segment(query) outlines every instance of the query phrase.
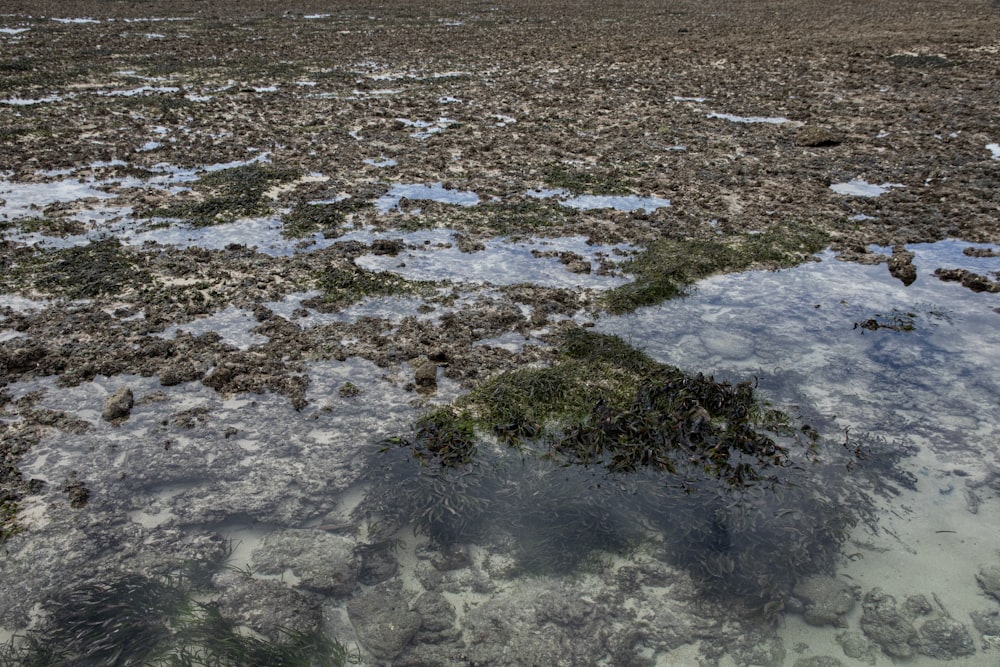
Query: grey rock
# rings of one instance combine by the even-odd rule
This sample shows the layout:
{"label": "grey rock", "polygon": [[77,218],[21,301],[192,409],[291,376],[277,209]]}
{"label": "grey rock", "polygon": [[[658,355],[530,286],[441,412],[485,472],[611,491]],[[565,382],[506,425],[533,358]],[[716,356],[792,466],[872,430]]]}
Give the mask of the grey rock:
{"label": "grey rock", "polygon": [[844,617],[855,607],[855,597],[852,588],[843,582],[831,577],[823,576],[813,576],[797,583],[793,590],[794,594],[805,602],[803,617],[808,624],[815,626],[822,626],[831,625],[837,627],[848,627]]}
{"label": "grey rock", "polygon": [[594,604],[584,600],[577,596],[560,591],[549,591],[539,595],[535,603],[535,613],[539,623],[553,623],[569,626],[579,626],[585,623],[594,613]]}
{"label": "grey rock", "polygon": [[863,612],[861,620],[861,628],[865,635],[879,646],[884,653],[892,657],[909,658],[915,654],[915,647],[919,642],[917,630],[898,609],[894,597],[886,593],[879,588],[875,588],[866,595],[863,601]]}
{"label": "grey rock", "polygon": [[354,542],[347,537],[331,534],[321,530],[291,529],[268,534],[260,548],[253,552],[252,561],[254,568],[266,574],[282,574],[288,567],[299,580],[299,585],[307,589],[330,595],[340,596],[350,594],[356,586],[360,566],[354,552]]}
{"label": "grey rock", "polygon": [[978,582],[983,591],[1000,601],[1000,566],[996,565],[991,566],[983,566],[976,576]]}
{"label": "grey rock", "polygon": [[845,631],[837,634],[835,638],[846,656],[860,662],[864,662],[871,665],[876,665],[876,653],[874,647],[861,633],[854,631]]}
{"label": "grey rock", "polygon": [[907,597],[902,606],[903,612],[911,618],[930,615],[933,611],[933,607],[925,595],[915,595]]}
{"label": "grey rock", "polygon": [[793,663],[793,667],[843,667],[843,663],[839,660],[835,658],[827,656],[812,656],[814,657],[800,658]]}
{"label": "grey rock", "polygon": [[974,643],[967,629],[963,624],[948,617],[943,617],[929,620],[920,627],[920,643],[918,649],[920,653],[938,659],[947,660],[975,654],[976,650]]}
{"label": "grey rock", "polygon": [[213,583],[224,590],[217,602],[222,616],[239,624],[244,625],[265,636],[272,641],[278,641],[289,632],[307,633],[317,631],[323,618],[318,604],[278,581],[259,579],[234,571],[225,571],[213,577]]}
{"label": "grey rock", "polygon": [[417,386],[427,388],[433,388],[437,386],[437,366],[434,362],[426,361],[417,367],[414,374],[414,380]]}
{"label": "grey rock", "polygon": [[407,601],[401,593],[390,591],[381,591],[376,589],[354,598],[347,604],[348,615],[362,645],[377,658],[387,660],[394,658],[404,650],[423,622],[420,614],[409,610]]}
{"label": "grey rock", "polygon": [[985,636],[1000,637],[1000,610],[990,610],[986,611],[981,611],[971,612],[970,616],[977,631]]}
{"label": "grey rock", "polygon": [[414,603],[414,611],[420,614],[422,621],[421,629],[436,632],[440,632],[452,628],[456,618],[456,611],[453,605],[440,593],[429,591],[420,595]]}
{"label": "grey rock", "polygon": [[128,419],[134,403],[133,393],[129,387],[125,386],[120,388],[113,394],[106,399],[103,407],[102,418],[107,421],[114,423],[121,423]]}

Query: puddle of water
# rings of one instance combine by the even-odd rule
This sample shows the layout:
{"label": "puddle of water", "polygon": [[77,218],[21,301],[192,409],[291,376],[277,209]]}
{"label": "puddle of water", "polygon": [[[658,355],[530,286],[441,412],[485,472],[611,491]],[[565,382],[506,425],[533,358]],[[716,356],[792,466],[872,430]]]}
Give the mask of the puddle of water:
{"label": "puddle of water", "polygon": [[173,325],[167,328],[162,332],[154,335],[164,338],[174,338],[178,332],[189,333],[196,336],[209,332],[214,332],[220,335],[223,342],[243,351],[254,345],[266,343],[268,338],[250,331],[259,325],[252,312],[231,306],[209,316],[197,319],[185,324]]}
{"label": "puddle of water", "polygon": [[847,196],[864,197],[877,197],[883,194],[892,188],[906,187],[902,184],[896,183],[884,183],[880,185],[871,184],[862,179],[857,178],[846,182],[830,184],[829,188],[838,194]]}
{"label": "puddle of water", "polygon": [[[378,198],[374,204],[376,210],[380,213],[384,214],[399,208],[399,201],[405,197],[412,200],[423,201],[430,201],[467,207],[477,205],[481,199],[475,192],[445,188],[441,182],[430,185],[414,184],[397,184],[392,186],[388,193]],[[393,166],[386,163],[383,163],[375,166]]]}
{"label": "puddle of water", "polygon": [[801,125],[801,122],[793,121],[784,117],[741,116],[730,114],[713,112],[706,115],[710,119],[723,119],[731,122],[749,124],[786,124]]}
{"label": "puddle of water", "polygon": [[382,157],[377,159],[373,158],[367,158],[363,160],[364,163],[373,166],[381,168],[397,166],[398,162],[394,159]]}
{"label": "puddle of water", "polygon": [[[993,309],[1000,305],[1000,295],[978,294],[932,276],[937,267],[958,267],[980,272],[1000,271],[1000,258],[974,258],[961,253],[970,244],[949,242],[911,245],[919,279],[907,288],[890,277],[885,266],[866,266],[837,262],[826,252],[819,262],[780,272],[722,276],[702,282],[690,298],[599,321],[596,328],[629,339],[656,359],[685,368],[739,378],[758,378],[763,391],[781,403],[814,406],[846,434],[868,433],[917,448],[904,464],[915,476],[916,486],[880,508],[881,534],[858,528],[846,550],[860,556],[838,566],[838,577],[867,591],[879,586],[902,602],[909,595],[935,596],[953,617],[968,625],[969,614],[986,604],[974,576],[981,564],[995,562],[1000,543],[1000,523],[996,495],[983,485],[1000,463],[992,445],[1000,434],[1000,316]],[[790,615],[782,631],[786,647],[805,641],[811,652],[843,657],[832,629],[817,629]],[[851,630],[859,630],[860,609],[847,619]],[[871,319],[884,326],[870,331],[856,325]],[[920,655],[908,665],[940,664]],[[982,665],[981,656],[949,664]]]}
{"label": "puddle of water", "polygon": [[538,199],[556,199],[560,205],[580,210],[589,210],[612,209],[625,212],[632,212],[638,210],[652,211],[661,208],[668,207],[672,204],[669,200],[651,196],[645,197],[633,195],[571,195],[566,189],[551,189],[529,190],[527,196]]}
{"label": "puddle of water", "polygon": [[[616,252],[626,251],[627,245],[609,246],[588,245],[586,237],[567,237],[556,239],[533,239],[512,243],[499,238],[487,241],[484,249],[470,253],[459,251],[451,230],[437,229],[402,235],[396,234],[380,235],[389,238],[402,238],[408,248],[396,256],[382,255],[365,255],[356,259],[357,266],[374,271],[389,271],[411,280],[448,280],[466,283],[488,283],[496,285],[507,285],[527,282],[550,287],[576,287],[596,289],[609,289],[624,283],[627,279],[615,276],[571,272],[557,257],[535,255],[564,252],[577,253],[587,262],[596,262],[596,256],[621,257]],[[354,233],[341,238],[369,238],[366,233]],[[598,268],[591,263],[592,271]]]}
{"label": "puddle of water", "polygon": [[986,145],[986,149],[991,153],[992,159],[996,160],[1000,160],[1000,144],[996,143],[991,143]]}
{"label": "puddle of water", "polygon": [[0,103],[15,106],[29,106],[62,101],[64,97],[56,95],[53,95],[42,98],[18,98],[18,97],[2,99]]}
{"label": "puddle of water", "polygon": [[5,28],[0,28],[0,34],[9,35],[14,35],[21,34],[30,30],[30,28]]}
{"label": "puddle of water", "polygon": [[449,126],[458,122],[446,117],[441,117],[436,121],[432,122],[428,121],[415,121],[403,118],[397,118],[396,120],[406,126],[411,127],[418,128],[418,131],[411,133],[409,136],[420,139],[425,139],[443,131]]}

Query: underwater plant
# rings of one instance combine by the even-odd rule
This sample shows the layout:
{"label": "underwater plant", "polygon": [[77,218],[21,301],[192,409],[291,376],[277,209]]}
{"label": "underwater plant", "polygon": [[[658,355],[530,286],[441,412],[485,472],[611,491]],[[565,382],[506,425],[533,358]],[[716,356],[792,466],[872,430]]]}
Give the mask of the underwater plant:
{"label": "underwater plant", "polygon": [[233,622],[223,617],[215,605],[196,601],[190,591],[172,582],[135,574],[128,574],[113,580],[84,582],[51,599],[47,607],[50,613],[44,624],[22,636],[16,636],[0,652],[0,664],[17,667],[335,667],[358,661],[358,656],[319,632],[283,631],[277,642],[241,633]]}
{"label": "underwater plant", "polygon": [[765,404],[756,394],[752,380],[734,384],[660,364],[615,337],[577,330],[565,335],[559,360],[549,367],[520,369],[496,376],[450,406],[434,409],[415,424],[413,435],[387,439],[369,471],[369,492],[357,511],[380,525],[383,538],[409,523],[443,545],[470,540],[509,548],[522,570],[568,572],[598,552],[622,552],[650,539],[661,545],[665,558],[686,570],[708,590],[743,598],[755,608],[777,609],[798,578],[831,568],[848,533],[871,505],[862,489],[843,478],[851,451],[823,440],[811,426],[794,427],[790,416]]}

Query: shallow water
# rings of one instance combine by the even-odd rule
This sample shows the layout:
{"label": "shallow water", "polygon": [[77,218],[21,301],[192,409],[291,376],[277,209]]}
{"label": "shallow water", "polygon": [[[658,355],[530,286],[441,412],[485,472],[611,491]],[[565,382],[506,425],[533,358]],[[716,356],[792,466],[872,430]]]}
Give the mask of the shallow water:
{"label": "shallow water", "polygon": [[[1000,547],[996,472],[1000,465],[994,445],[1000,435],[999,294],[977,293],[933,277],[934,268],[966,268],[985,275],[1000,270],[1000,258],[964,255],[966,243],[913,244],[918,280],[906,288],[885,267],[840,263],[829,253],[794,269],[713,277],[698,284],[689,296],[626,316],[597,318],[595,330],[617,335],[661,362],[735,381],[753,379],[766,399],[819,427],[836,448],[843,441],[885,442],[910,453],[902,462],[916,484],[877,498],[878,531],[860,523],[843,549],[852,556],[837,565],[837,577],[867,593],[878,586],[902,600],[918,593],[933,599],[973,633],[968,613],[992,608],[974,580],[980,564],[995,564]],[[10,576],[0,590],[9,628],[46,594],[71,580],[111,568],[160,574],[170,562],[197,556],[211,563],[220,540],[233,540],[228,565],[243,568],[256,563],[260,577],[306,587],[319,576],[311,551],[363,543],[374,529],[349,513],[366,499],[363,478],[384,459],[368,458],[381,438],[401,434],[424,408],[416,395],[403,387],[413,368],[384,369],[350,357],[344,361],[306,362],[309,408],[297,413],[284,397],[265,394],[222,396],[198,383],[162,388],[156,377],[119,376],[62,389],[48,378],[10,386],[14,399],[40,390],[39,408],[62,411],[91,425],[83,434],[48,436],[21,462],[24,473],[49,485],[22,510],[30,530],[9,542]],[[408,600],[425,590],[440,591],[458,610],[458,628],[489,638],[479,650],[495,659],[491,619],[528,630],[541,614],[569,614],[574,623],[547,627],[546,641],[584,642],[603,622],[613,628],[641,627],[644,636],[635,649],[661,665],[685,664],[707,631],[697,625],[697,595],[685,578],[642,549],[610,554],[592,569],[570,575],[511,575],[511,553],[495,543],[467,543],[468,566],[439,571],[428,564],[429,542],[403,528],[395,558]],[[402,235],[408,248],[398,256],[368,255],[357,260],[365,269],[395,271],[409,278],[496,282],[511,274],[539,284],[611,286],[622,278],[571,275],[552,257],[535,257],[532,249],[611,254],[617,249],[588,246],[583,238],[489,243],[483,252],[459,253],[447,229]],[[267,306],[307,327],[366,317],[434,319],[445,310],[420,311],[418,298],[369,299],[341,313],[326,315],[301,308],[309,292]],[[798,656],[830,655],[850,665],[835,637],[844,629],[807,626],[798,615],[785,613],[780,632],[790,666]],[[241,350],[262,342],[250,312],[232,308],[161,333],[215,331]],[[540,494],[567,493],[562,502],[596,493],[603,480],[585,471],[558,475],[513,473],[510,483]],[[326,630],[348,642],[360,641],[340,595],[327,596],[323,604]],[[127,422],[114,427],[101,419],[102,401],[119,387],[128,385],[138,401]],[[92,496],[86,514],[66,515],[64,487],[75,479],[84,480]],[[541,341],[511,333],[475,343],[513,352]],[[1,304],[19,311],[46,307],[45,303],[7,297]],[[459,390],[443,381],[434,402],[451,401]],[[980,665],[995,653],[978,652],[951,665]],[[539,537],[528,524],[512,538],[534,543]],[[850,632],[860,630],[860,610],[844,616]],[[638,588],[618,588],[636,572],[643,572]],[[920,655],[907,664],[940,664]],[[518,638],[513,651],[535,650]]]}

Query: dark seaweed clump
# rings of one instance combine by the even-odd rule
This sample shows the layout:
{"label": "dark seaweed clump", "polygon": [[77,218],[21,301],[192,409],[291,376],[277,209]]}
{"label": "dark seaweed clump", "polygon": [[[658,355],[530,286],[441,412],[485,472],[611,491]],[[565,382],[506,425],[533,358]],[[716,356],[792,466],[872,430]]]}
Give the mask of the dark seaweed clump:
{"label": "dark seaweed clump", "polygon": [[0,664],[22,667],[120,667],[140,665],[154,667],[295,667],[339,667],[357,659],[341,645],[318,632],[285,631],[276,642],[241,634],[233,623],[222,616],[216,606],[195,601],[189,591],[171,582],[137,575],[125,575],[114,580],[89,582],[77,586],[63,593],[49,603],[50,615],[44,625],[0,648]]}
{"label": "dark seaweed clump", "polygon": [[16,291],[29,287],[51,294],[72,299],[93,298],[103,295],[114,295],[150,281],[149,274],[137,266],[130,253],[114,237],[92,241],[85,245],[35,253],[17,259],[13,265],[7,268],[1,282],[7,291]]}
{"label": "dark seaweed clump", "polygon": [[848,532],[871,506],[866,494],[844,478],[844,460],[852,456],[840,444],[828,445],[811,426],[792,427],[790,417],[759,400],[752,382],[733,384],[660,364],[616,338],[585,332],[568,334],[559,361],[548,368],[514,370],[489,381],[454,406],[438,408],[418,421],[412,435],[390,439],[371,468],[372,489],[358,510],[379,522],[386,535],[411,522],[442,545],[478,540],[509,548],[525,571],[567,572],[603,552],[622,552],[643,543],[655,544],[673,564],[686,568],[705,588],[774,608],[800,577],[831,569]]}
{"label": "dark seaweed clump", "polygon": [[271,211],[271,203],[265,195],[270,188],[279,183],[291,181],[301,176],[300,170],[259,164],[249,164],[210,172],[199,178],[194,187],[202,196],[196,201],[180,202],[152,211],[150,215],[171,218],[180,218],[196,227],[208,226],[232,221],[240,217],[265,215]]}

